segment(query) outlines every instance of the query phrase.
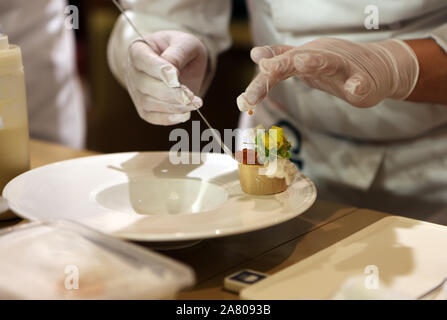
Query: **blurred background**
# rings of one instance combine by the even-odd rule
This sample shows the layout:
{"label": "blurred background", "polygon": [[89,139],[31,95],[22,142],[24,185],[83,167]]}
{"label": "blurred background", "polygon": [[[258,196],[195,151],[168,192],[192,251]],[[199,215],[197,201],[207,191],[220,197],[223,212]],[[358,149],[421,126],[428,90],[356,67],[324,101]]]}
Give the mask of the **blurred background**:
{"label": "blurred background", "polygon": [[[191,132],[191,122],[171,127],[154,126],[140,119],[126,90],[115,80],[108,67],[106,54],[107,42],[115,21],[119,14],[111,0],[78,0],[69,2],[79,8],[80,14],[80,28],[76,31],[78,59],[78,65],[87,97],[88,132],[86,148],[101,152],[142,151],[161,151],[168,150],[177,142],[169,142],[169,133],[176,128],[183,128]],[[218,65],[214,80],[205,97],[202,112],[216,129],[223,135],[223,128],[233,129],[237,127],[238,119],[240,113],[235,102],[237,96],[245,89],[255,72],[255,67],[250,59],[249,54],[252,44],[244,0],[233,0],[233,14],[230,30],[233,40],[233,47],[219,57]],[[192,120],[200,120],[198,113],[193,113]],[[201,130],[206,130],[205,124],[201,122]]]}

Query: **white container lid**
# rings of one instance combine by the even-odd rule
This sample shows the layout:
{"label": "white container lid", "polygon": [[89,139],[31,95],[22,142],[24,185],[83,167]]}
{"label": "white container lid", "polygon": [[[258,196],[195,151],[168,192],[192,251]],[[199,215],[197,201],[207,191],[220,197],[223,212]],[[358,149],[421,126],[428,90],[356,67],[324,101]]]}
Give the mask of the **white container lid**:
{"label": "white container lid", "polygon": [[21,51],[19,47],[15,45],[10,44],[7,35],[0,33],[0,74],[5,73],[13,72],[18,70],[23,72],[23,67]]}
{"label": "white container lid", "polygon": [[36,222],[13,228],[8,231],[0,233],[0,299],[36,299],[40,300],[55,299],[171,299],[181,290],[194,284],[194,274],[190,268],[171,259],[140,247],[102,234],[74,222],[62,221],[53,222]]}

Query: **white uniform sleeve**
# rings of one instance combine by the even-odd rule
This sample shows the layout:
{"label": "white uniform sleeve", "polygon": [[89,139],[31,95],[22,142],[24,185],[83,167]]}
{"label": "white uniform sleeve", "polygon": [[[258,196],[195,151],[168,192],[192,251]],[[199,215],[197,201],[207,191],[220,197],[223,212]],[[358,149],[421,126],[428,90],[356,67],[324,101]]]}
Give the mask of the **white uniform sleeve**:
{"label": "white uniform sleeve", "polygon": [[431,32],[430,37],[434,39],[438,45],[442,48],[447,52],[447,23],[446,23],[437,28]]}
{"label": "white uniform sleeve", "polygon": [[[126,13],[143,35],[162,30],[178,30],[190,33],[201,39],[207,48],[209,59],[208,73],[202,88],[207,88],[212,78],[215,68],[218,54],[230,46],[231,40],[228,29],[231,12],[231,2],[227,0],[122,0],[121,2],[126,9]],[[116,23],[108,42],[108,57],[109,65],[114,75],[124,85],[128,54],[128,47],[138,36],[121,14]]]}

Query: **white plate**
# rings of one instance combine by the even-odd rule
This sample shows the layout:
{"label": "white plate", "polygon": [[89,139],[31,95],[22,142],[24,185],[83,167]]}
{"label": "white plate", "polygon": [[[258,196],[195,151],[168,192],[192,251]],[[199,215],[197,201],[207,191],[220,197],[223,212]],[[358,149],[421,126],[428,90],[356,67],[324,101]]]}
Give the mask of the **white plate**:
{"label": "white plate", "polygon": [[161,242],[194,240],[238,234],[272,226],[298,216],[310,207],[316,199],[316,190],[313,184],[307,177],[299,176],[286,192],[270,196],[250,196],[243,193],[240,187],[236,162],[228,155],[205,153],[192,153],[187,155],[194,157],[202,157],[201,164],[177,165],[171,164],[168,151],[154,153],[125,153],[96,156],[59,162],[32,170],[17,177],[6,186],[3,193],[11,209],[24,218],[32,220],[65,219],[76,221],[103,232],[122,238],[139,241]]}

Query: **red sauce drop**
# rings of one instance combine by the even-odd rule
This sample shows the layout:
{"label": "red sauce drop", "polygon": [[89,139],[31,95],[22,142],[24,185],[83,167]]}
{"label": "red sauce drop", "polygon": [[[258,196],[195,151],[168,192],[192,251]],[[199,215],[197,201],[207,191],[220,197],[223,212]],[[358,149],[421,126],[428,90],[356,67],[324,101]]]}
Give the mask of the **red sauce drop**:
{"label": "red sauce drop", "polygon": [[258,164],[260,164],[258,160],[258,156],[256,151],[252,149],[246,149],[246,148],[241,151],[236,152],[235,156],[237,161],[240,163],[251,165]]}

